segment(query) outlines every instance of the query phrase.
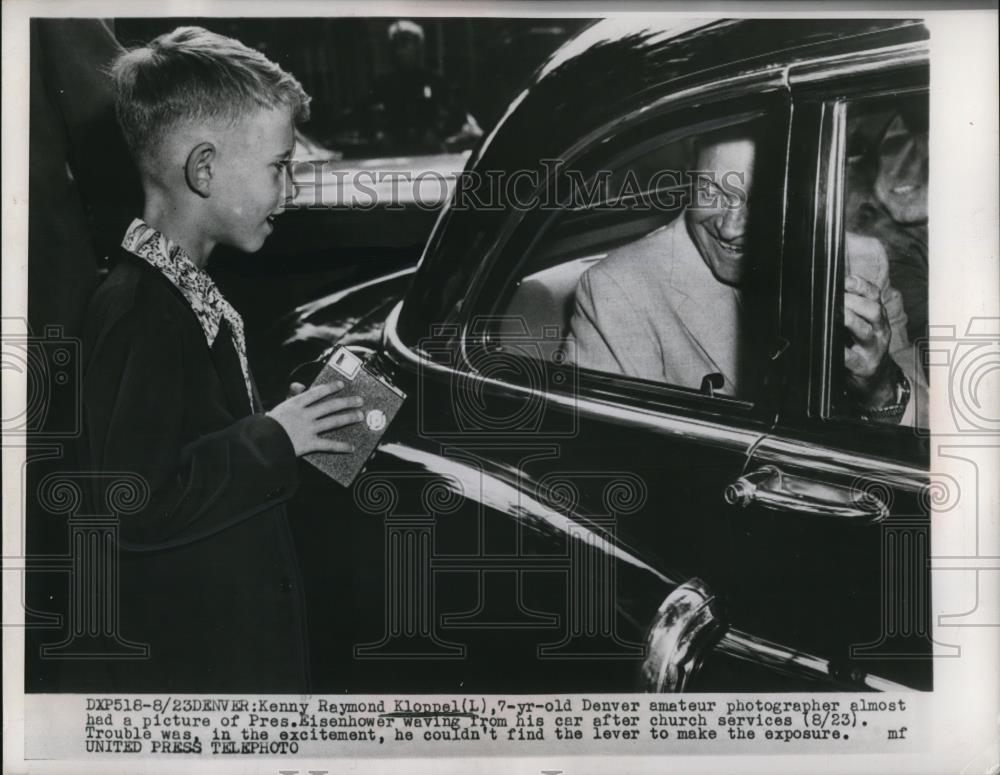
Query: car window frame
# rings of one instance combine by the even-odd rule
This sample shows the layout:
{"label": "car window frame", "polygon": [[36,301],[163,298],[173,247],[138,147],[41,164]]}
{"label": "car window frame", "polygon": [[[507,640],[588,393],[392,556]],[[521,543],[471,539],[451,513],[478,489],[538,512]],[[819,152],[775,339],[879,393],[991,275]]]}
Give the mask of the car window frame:
{"label": "car window frame", "polygon": [[[803,436],[834,450],[858,450],[926,470],[929,453],[929,429],[874,423],[835,414],[833,397],[843,366],[843,337],[836,320],[842,313],[842,301],[838,301],[844,278],[844,224],[842,209],[843,180],[846,160],[847,104],[899,94],[926,92],[929,88],[929,58],[926,40],[908,44],[859,53],[831,61],[806,64],[790,69],[789,79],[793,104],[792,144],[799,148],[799,159],[790,159],[788,232],[785,237],[786,255],[801,248],[805,261],[786,261],[786,280],[797,274],[794,280],[811,291],[794,318],[791,314],[782,324],[783,330],[809,329],[808,344],[795,354],[791,384],[776,432],[790,437]],[[831,191],[830,176],[836,177]]]}
{"label": "car window frame", "polygon": [[[610,137],[678,117],[682,126],[664,135],[662,146],[695,133],[697,129],[727,123],[726,119],[772,114],[776,110],[787,139],[791,122],[791,101],[784,75],[786,68],[772,68],[673,95],[677,99],[657,100],[590,137],[564,156],[568,165],[574,163],[601,146]],[[729,396],[708,396],[695,389],[618,375],[580,370],[575,381],[566,380],[564,384],[575,386],[581,397],[669,411],[681,409],[756,424],[773,422],[780,395],[764,390],[755,402]],[[525,250],[518,258],[515,239],[530,228],[528,244],[532,246],[545,230],[537,228],[540,214],[531,219],[524,213],[513,213],[502,243],[497,243],[489,258],[475,275],[464,300],[459,336],[460,360],[471,369],[469,353],[475,347],[489,347],[488,330],[479,325],[482,320],[496,319],[499,300],[494,289],[490,301],[484,302],[483,295],[499,286],[507,290],[531,252]],[[775,326],[780,319],[781,293],[780,280],[786,191],[782,190],[775,197],[781,208],[775,233],[777,243],[773,269],[778,284]],[[778,175],[784,188],[787,178],[787,146],[778,161],[786,166]],[[543,221],[552,221],[556,213],[548,213]]]}

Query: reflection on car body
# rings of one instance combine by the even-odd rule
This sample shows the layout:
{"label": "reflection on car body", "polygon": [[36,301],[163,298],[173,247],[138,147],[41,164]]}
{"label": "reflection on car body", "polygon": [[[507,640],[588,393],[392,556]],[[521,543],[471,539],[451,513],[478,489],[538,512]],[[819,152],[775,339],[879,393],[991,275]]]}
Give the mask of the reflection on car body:
{"label": "reflection on car body", "polygon": [[[723,125],[735,116],[766,115],[780,135],[780,165],[770,173],[773,217],[756,237],[771,246],[750,287],[768,289],[754,310],[755,334],[766,351],[758,390],[734,396],[707,386],[674,385],[575,367],[565,331],[579,276],[613,250],[662,226],[664,213],[576,208],[444,208],[416,271],[364,315],[350,292],[300,310],[298,331],[330,327],[328,340],[352,341],[410,396],[352,491],[338,494],[354,513],[345,523],[302,526],[313,589],[330,589],[346,575],[356,594],[334,601],[314,591],[311,618],[326,649],[315,670],[320,691],[535,691],[884,689],[932,687],[926,417],[916,417],[911,427],[873,422],[855,412],[845,385],[843,307],[847,255],[844,213],[847,117],[873,100],[927,93],[927,30],[907,20],[743,20],[650,29],[646,20],[617,20],[595,24],[553,55],[471,156],[465,170],[542,170],[542,160],[562,159],[587,175],[641,161],[697,127]],[[451,202],[458,201],[467,178],[459,176]]]}

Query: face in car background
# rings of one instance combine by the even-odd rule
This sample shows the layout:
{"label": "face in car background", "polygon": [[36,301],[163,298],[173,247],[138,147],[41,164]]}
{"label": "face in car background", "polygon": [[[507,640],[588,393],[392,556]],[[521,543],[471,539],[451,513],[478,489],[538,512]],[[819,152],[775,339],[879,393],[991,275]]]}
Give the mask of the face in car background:
{"label": "face in car background", "polygon": [[896,222],[902,224],[922,223],[928,219],[927,185],[928,181],[928,134],[926,130],[917,132],[909,130],[901,116],[896,116],[889,124],[879,146],[878,161],[878,171],[874,185],[874,192]]}

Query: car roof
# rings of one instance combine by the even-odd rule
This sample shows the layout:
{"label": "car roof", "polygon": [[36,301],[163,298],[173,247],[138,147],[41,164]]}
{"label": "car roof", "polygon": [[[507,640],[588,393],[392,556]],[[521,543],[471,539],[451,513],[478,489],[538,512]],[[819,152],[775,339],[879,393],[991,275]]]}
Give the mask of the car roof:
{"label": "car roof", "polygon": [[469,165],[490,161],[502,150],[496,147],[504,136],[512,140],[519,129],[547,130],[545,138],[534,136],[531,149],[552,152],[561,151],[590,127],[602,125],[632,107],[638,108],[658,95],[743,74],[861,50],[871,49],[926,38],[927,30],[918,19],[748,19],[683,22],[664,21],[663,17],[625,16],[598,21],[570,40],[539,67],[532,79],[477,150]]}
{"label": "car roof", "polygon": [[[469,172],[539,170],[543,159],[558,159],[581,138],[668,94],[746,74],[852,53],[925,40],[929,35],[921,20],[893,18],[863,19],[769,18],[677,21],[675,17],[630,15],[601,20],[588,27],[553,53],[538,69],[495,126],[474,150],[465,169]],[[424,323],[441,322],[468,288],[477,260],[490,249],[505,221],[508,208],[485,210],[447,208],[434,229],[400,319],[400,333],[405,333],[420,316]]]}

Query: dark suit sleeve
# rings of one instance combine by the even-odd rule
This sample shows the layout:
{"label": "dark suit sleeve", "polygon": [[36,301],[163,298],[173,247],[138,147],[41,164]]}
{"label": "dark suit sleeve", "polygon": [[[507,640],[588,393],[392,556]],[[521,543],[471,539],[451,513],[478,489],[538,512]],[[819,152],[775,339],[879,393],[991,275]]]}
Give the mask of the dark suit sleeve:
{"label": "dark suit sleeve", "polygon": [[192,394],[191,362],[180,327],[168,314],[154,315],[139,309],[123,317],[92,352],[84,381],[84,404],[87,421],[87,450],[91,465],[103,472],[127,471],[143,476],[150,490],[149,504],[140,513],[121,516],[120,545],[136,551],[162,549],[196,541],[267,509],[290,496],[297,486],[297,464],[292,444],[281,425],[262,413],[221,423],[217,430],[187,439],[188,403],[211,400],[209,396]]}

